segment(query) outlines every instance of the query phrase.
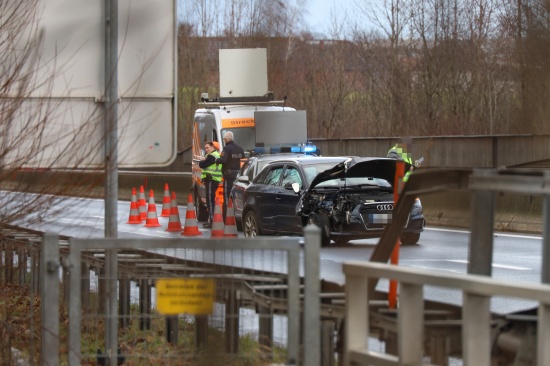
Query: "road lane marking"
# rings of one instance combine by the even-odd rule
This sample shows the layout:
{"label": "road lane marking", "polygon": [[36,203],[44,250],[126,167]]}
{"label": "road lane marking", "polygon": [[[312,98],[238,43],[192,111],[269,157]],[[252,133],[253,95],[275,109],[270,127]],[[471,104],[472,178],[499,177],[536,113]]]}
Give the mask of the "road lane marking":
{"label": "road lane marking", "polygon": [[[492,267],[507,269],[509,269],[523,271],[532,270],[529,268],[521,267],[504,265],[500,264],[492,264]],[[461,263],[467,264],[469,262],[465,260],[446,260],[450,262]]]}
{"label": "road lane marking", "polygon": [[[500,236],[501,237],[511,237],[516,238],[531,239],[535,239],[539,240],[542,239],[542,236],[530,235],[511,234],[509,233],[495,232],[494,235],[496,237]],[[457,233],[461,233],[468,234],[471,232],[467,230],[449,229],[444,228],[426,227],[425,230],[428,231],[452,232]]]}

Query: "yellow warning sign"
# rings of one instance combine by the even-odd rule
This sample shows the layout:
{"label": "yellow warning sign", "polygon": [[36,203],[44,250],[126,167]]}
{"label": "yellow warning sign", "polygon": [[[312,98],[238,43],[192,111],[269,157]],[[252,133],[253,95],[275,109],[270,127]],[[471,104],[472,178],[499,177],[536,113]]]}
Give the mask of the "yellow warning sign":
{"label": "yellow warning sign", "polygon": [[215,294],[215,281],[212,279],[160,279],[156,281],[156,301],[158,313],[169,315],[184,314],[200,314],[204,315],[212,313]]}

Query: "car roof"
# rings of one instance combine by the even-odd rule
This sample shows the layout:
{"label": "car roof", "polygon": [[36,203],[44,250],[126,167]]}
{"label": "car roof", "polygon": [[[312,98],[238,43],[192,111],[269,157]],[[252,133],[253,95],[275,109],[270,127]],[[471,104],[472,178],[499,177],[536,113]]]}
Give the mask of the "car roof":
{"label": "car roof", "polygon": [[310,155],[295,153],[278,153],[276,154],[271,154],[259,155],[251,156],[250,159],[254,158],[254,159],[267,161],[274,160],[280,160],[285,159],[298,158],[308,156],[312,157]]}
{"label": "car roof", "polygon": [[348,156],[339,156],[335,157],[335,156],[330,157],[320,156],[302,155],[304,156],[290,157],[280,157],[272,160],[277,160],[267,164],[270,165],[275,163],[288,162],[292,162],[301,164],[316,163],[334,163],[336,164],[343,161],[353,158]]}

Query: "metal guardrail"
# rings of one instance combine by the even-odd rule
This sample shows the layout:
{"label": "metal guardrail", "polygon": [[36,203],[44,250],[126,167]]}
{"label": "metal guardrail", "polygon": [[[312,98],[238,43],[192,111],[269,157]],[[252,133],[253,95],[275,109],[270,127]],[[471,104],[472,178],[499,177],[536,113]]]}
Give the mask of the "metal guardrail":
{"label": "metal guardrail", "polygon": [[[346,365],[354,364],[380,366],[417,365],[427,365],[422,359],[424,319],[423,287],[427,285],[463,290],[463,327],[462,336],[464,365],[491,366],[491,315],[489,309],[491,297],[496,296],[516,297],[539,301],[537,337],[537,365],[541,366],[550,365],[550,349],[547,345],[547,341],[550,337],[550,284],[512,283],[489,278],[484,276],[438,272],[412,268],[406,268],[377,263],[351,261],[344,263],[343,269],[346,277],[346,338],[344,356]],[[372,277],[394,279],[400,283],[398,322],[398,355],[383,354],[369,350],[367,341],[369,336],[369,310],[365,303],[369,299],[368,280]]]}
{"label": "metal guardrail", "polygon": [[[343,264],[346,277],[346,300],[345,353],[346,365],[353,363],[383,365],[422,364],[424,317],[423,286],[430,285],[462,289],[464,296],[462,311],[462,352],[465,365],[490,366],[492,345],[490,327],[491,320],[490,301],[491,296],[507,296],[539,301],[537,333],[537,365],[550,365],[550,348],[544,346],[550,338],[550,200],[550,172],[525,169],[478,169],[430,170],[414,172],[406,184],[396,207],[392,224],[387,227],[370,259],[371,263],[348,262]],[[469,245],[468,275],[458,275],[437,271],[428,271],[390,267],[386,265],[410,210],[415,196],[446,190],[468,190],[472,190],[471,213],[471,235]],[[495,192],[542,195],[543,209],[543,221],[542,284],[511,284],[491,278],[492,270]],[[365,342],[369,334],[369,312],[364,300],[373,296],[379,276],[401,281],[398,316],[397,335],[398,341],[397,356],[388,354],[376,354],[367,350]]]}
{"label": "metal guardrail", "polygon": [[[68,353],[69,365],[81,365],[82,357],[80,344],[83,315],[82,288],[84,281],[90,277],[83,272],[91,270],[88,265],[91,261],[97,264],[97,256],[110,250],[117,250],[118,262],[128,260],[129,251],[146,250],[150,252],[168,248],[186,253],[195,252],[201,264],[194,267],[184,263],[177,263],[175,254],[173,263],[151,262],[152,258],[136,255],[131,258],[135,268],[127,268],[124,278],[153,280],[160,277],[183,278],[195,277],[208,278],[218,278],[218,291],[231,292],[236,296],[241,293],[257,307],[288,314],[287,335],[287,364],[320,365],[320,303],[319,260],[320,230],[312,225],[304,229],[304,285],[300,283],[300,255],[301,247],[299,238],[214,239],[71,239],[66,263],[59,262],[60,252],[59,238],[54,235],[46,235],[42,247],[43,252],[41,265],[42,315],[47,321],[43,330],[43,358],[47,364],[57,364],[59,360],[59,317],[58,313],[59,292],[44,289],[60,288],[58,270],[61,266],[69,272],[69,336]],[[270,258],[278,251],[287,252],[286,262],[274,282],[265,282],[267,286],[242,285],[243,280],[251,277],[250,283],[254,282],[253,276],[247,275],[233,262],[229,267],[220,262],[216,253],[228,253],[230,259],[236,258],[244,252],[265,252]],[[280,301],[271,302],[261,292],[266,287],[285,292]],[[257,277],[264,281],[269,276],[257,269]],[[115,361],[117,352],[105,352]],[[234,320],[226,319],[226,325],[235,326]],[[117,338],[117,334],[106,334],[106,337]],[[300,351],[301,342],[308,352]],[[206,258],[205,253],[212,253],[210,260]],[[225,308],[235,306],[228,303],[226,299]],[[303,309],[299,304],[303,295]],[[237,298],[229,296],[231,302]],[[119,283],[120,292],[123,284]]]}

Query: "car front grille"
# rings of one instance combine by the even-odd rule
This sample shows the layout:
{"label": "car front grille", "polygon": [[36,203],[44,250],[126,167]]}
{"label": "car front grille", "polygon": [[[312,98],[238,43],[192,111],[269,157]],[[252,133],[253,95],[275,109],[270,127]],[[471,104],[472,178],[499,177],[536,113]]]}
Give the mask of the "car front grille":
{"label": "car front grille", "polygon": [[372,203],[367,203],[363,204],[360,210],[360,213],[367,229],[369,230],[376,229],[382,229],[387,225],[391,224],[393,208],[393,203],[389,202],[376,202]]}

